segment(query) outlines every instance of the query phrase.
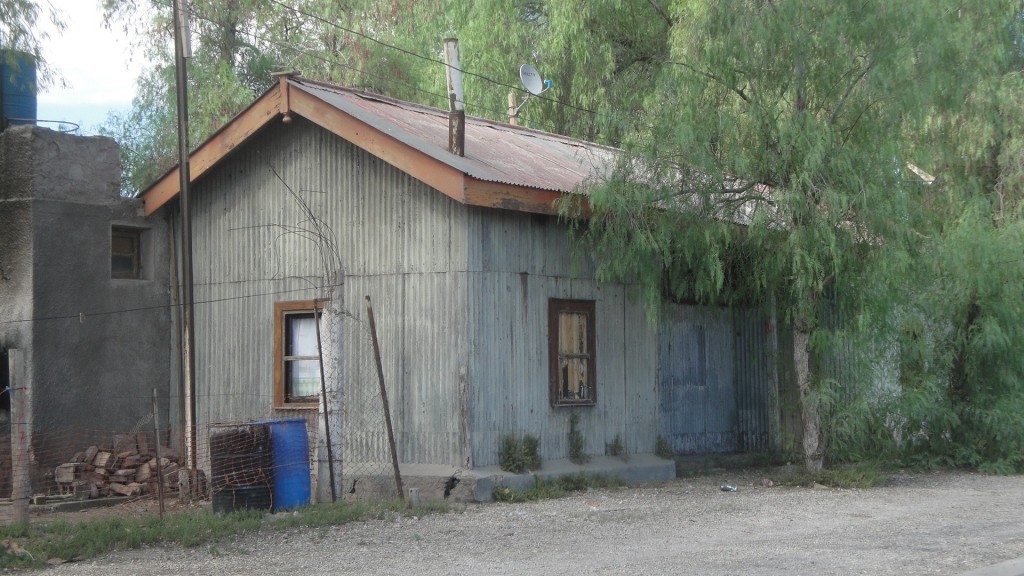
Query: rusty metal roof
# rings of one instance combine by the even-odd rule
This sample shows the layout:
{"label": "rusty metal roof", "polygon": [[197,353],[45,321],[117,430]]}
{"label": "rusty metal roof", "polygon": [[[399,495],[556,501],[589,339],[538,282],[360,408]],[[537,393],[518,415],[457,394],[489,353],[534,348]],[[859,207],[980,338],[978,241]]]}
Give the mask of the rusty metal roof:
{"label": "rusty metal roof", "polygon": [[288,81],[292,87],[302,90],[431,157],[479,180],[566,193],[575,191],[581,183],[602,179],[611,169],[618,153],[617,149],[528,128],[467,116],[465,135],[465,157],[448,152],[448,112],[442,110],[301,78],[292,77]]}

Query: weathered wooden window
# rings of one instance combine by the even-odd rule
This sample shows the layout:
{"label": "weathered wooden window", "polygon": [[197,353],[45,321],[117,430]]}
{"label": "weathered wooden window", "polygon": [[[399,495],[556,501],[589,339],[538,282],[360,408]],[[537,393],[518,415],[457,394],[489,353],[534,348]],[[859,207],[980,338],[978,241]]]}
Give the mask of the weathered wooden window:
{"label": "weathered wooden window", "polygon": [[550,299],[549,304],[549,340],[550,396],[552,406],[579,405],[592,405],[596,403],[595,318],[595,305],[593,301],[581,301]]}
{"label": "weathered wooden window", "polygon": [[114,227],[111,231],[111,277],[122,279],[140,279],[140,258],[141,230],[135,229]]}
{"label": "weathered wooden window", "polygon": [[320,389],[320,361],[316,323],[322,309],[315,309],[315,301],[304,301],[280,302],[275,304],[275,328],[274,335],[275,343],[274,392],[275,406],[282,408],[317,408]]}

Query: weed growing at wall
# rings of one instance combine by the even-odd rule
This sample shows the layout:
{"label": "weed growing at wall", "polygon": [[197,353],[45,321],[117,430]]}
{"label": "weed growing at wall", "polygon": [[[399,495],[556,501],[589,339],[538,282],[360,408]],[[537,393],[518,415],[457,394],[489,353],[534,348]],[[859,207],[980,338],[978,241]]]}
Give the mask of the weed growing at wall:
{"label": "weed growing at wall", "polygon": [[517,474],[541,469],[542,462],[539,452],[539,439],[531,435],[526,435],[520,440],[511,434],[503,436],[499,450],[499,465],[505,471]]}
{"label": "weed growing at wall", "polygon": [[662,459],[674,459],[675,453],[667,439],[660,435],[658,435],[656,440],[655,449],[655,454]]}
{"label": "weed growing at wall", "polygon": [[499,486],[494,489],[493,496],[496,502],[514,502],[531,501],[564,497],[570,493],[595,489],[617,488],[627,485],[623,481],[617,478],[598,475],[572,474],[549,479],[535,478],[533,486],[521,490],[506,486]]}
{"label": "weed growing at wall", "polygon": [[569,432],[568,436],[569,446],[569,457],[572,462],[581,465],[589,462],[590,456],[585,453],[585,443],[583,435],[578,429],[579,421],[579,415],[574,413],[569,417]]}
{"label": "weed growing at wall", "polygon": [[629,458],[629,454],[624,445],[619,435],[616,435],[613,441],[609,443],[606,443],[606,455],[614,457],[619,457],[624,461],[628,462]]}

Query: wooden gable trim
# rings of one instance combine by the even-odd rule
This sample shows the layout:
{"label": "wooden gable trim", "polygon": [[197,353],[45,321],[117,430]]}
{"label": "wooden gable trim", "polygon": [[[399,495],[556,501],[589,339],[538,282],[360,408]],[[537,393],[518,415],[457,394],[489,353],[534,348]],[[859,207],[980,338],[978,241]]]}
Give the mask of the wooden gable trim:
{"label": "wooden gable trim", "polygon": [[506,209],[510,210],[542,214],[557,214],[557,209],[553,202],[564,195],[560,192],[543,190],[509,184],[485,181],[467,176],[466,197],[466,203],[475,206]]}
{"label": "wooden gable trim", "polygon": [[465,176],[462,172],[363,122],[310,94],[300,90],[291,90],[290,99],[291,109],[296,113],[443,193],[461,203],[465,203]]}
{"label": "wooden gable trim", "polygon": [[[292,113],[299,115],[357,146],[461,203],[476,206],[550,215],[558,212],[553,203],[564,193],[517,185],[492,182],[477,179],[361,121],[301,89],[293,89],[283,76],[275,90],[271,89],[194,151],[190,157],[190,181],[194,182],[218,164],[236,148],[277,117],[283,117],[287,123]],[[179,194],[179,173],[176,167],[142,193],[145,215],[149,216]]]}
{"label": "wooden gable trim", "polygon": [[[557,214],[559,210],[555,201],[568,195],[562,192],[546,190],[509,184],[485,181],[467,176],[466,195],[466,203],[475,206],[505,209],[523,212],[551,215]],[[592,213],[586,198],[582,198],[582,215],[588,216]]]}
{"label": "wooden gable trim", "polygon": [[[194,182],[219,163],[237,147],[282,113],[281,91],[271,89],[216,133],[191,154],[189,164],[190,182]],[[177,166],[142,193],[144,204],[144,214],[148,216],[178,195],[180,178]]]}

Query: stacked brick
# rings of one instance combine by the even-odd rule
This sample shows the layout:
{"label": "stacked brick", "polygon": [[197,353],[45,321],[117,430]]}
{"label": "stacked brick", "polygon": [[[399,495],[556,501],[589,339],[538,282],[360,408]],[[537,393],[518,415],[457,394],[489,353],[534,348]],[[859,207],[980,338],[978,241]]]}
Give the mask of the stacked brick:
{"label": "stacked brick", "polygon": [[159,476],[164,476],[164,489],[170,492],[178,490],[178,476],[179,464],[177,452],[169,448],[161,446],[161,458],[157,459],[154,448],[146,433],[114,435],[112,446],[101,446],[93,445],[73,455],[69,461],[56,467],[55,480],[59,494],[88,498],[107,496],[135,497],[147,494],[156,494]]}

